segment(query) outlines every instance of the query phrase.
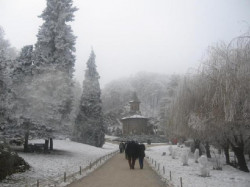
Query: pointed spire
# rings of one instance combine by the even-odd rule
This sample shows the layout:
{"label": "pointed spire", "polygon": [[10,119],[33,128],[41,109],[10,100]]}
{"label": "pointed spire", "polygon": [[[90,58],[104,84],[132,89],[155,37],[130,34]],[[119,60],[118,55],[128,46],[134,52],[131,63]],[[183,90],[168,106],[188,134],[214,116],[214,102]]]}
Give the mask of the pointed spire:
{"label": "pointed spire", "polygon": [[132,97],[130,102],[140,102],[140,101],[137,96],[136,92],[133,92]]}
{"label": "pointed spire", "polygon": [[136,92],[133,92],[131,100],[129,103],[130,103],[130,114],[141,114],[140,109],[140,102],[137,96]]}

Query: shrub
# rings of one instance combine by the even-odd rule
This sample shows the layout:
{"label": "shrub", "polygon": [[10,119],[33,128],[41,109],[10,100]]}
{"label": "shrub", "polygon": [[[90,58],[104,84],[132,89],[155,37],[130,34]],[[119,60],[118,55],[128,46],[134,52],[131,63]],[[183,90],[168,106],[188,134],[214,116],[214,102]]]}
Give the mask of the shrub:
{"label": "shrub", "polygon": [[183,151],[181,159],[182,159],[183,166],[188,166],[189,152],[190,151],[187,150]]}
{"label": "shrub", "polygon": [[195,163],[198,163],[199,153],[199,149],[195,149],[194,156]]}
{"label": "shrub", "polygon": [[204,155],[203,155],[198,159],[199,163],[200,172],[202,177],[208,177],[210,172],[210,170],[208,164],[207,157]]}
{"label": "shrub", "polygon": [[0,145],[0,180],[3,180],[5,177],[14,173],[23,172],[30,168],[30,166],[25,162],[23,158],[19,157],[17,153],[12,151],[6,144],[2,143]]}

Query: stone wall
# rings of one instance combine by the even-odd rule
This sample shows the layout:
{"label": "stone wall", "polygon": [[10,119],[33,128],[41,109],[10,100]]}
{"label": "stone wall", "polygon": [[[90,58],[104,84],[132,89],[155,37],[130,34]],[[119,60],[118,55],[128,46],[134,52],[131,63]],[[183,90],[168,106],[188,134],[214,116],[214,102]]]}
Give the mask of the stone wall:
{"label": "stone wall", "polygon": [[123,135],[127,135],[134,134],[138,135],[147,134],[149,133],[149,129],[147,127],[147,118],[127,118],[122,120],[123,124]]}

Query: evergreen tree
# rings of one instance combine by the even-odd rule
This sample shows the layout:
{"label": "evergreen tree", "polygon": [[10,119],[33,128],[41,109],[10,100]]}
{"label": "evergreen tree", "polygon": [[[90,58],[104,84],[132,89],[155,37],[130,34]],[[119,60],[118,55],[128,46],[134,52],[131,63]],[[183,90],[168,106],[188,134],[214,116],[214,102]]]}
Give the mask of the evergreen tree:
{"label": "evergreen tree", "polygon": [[12,80],[11,89],[13,97],[11,98],[11,102],[13,105],[12,110],[12,114],[11,116],[12,122],[5,130],[8,135],[13,137],[22,135],[24,134],[25,143],[24,147],[24,151],[27,151],[28,147],[29,130],[31,126],[23,125],[24,120],[27,125],[27,121],[33,121],[32,110],[32,103],[30,95],[30,90],[32,87],[32,80],[33,76],[32,72],[33,66],[32,61],[33,49],[33,45],[28,45],[23,47],[18,58],[15,60],[15,64],[11,72],[11,76]]}
{"label": "evergreen tree", "polygon": [[3,42],[7,42],[6,43],[8,42],[4,40],[1,30],[0,31],[0,65],[0,123],[4,123],[5,119],[6,109],[6,102],[7,94],[6,89],[7,91],[6,74],[6,64],[5,51],[5,47]]}
{"label": "evergreen tree", "polygon": [[42,66],[44,65],[46,69],[50,65],[54,65],[56,69],[62,71],[66,73],[71,77],[73,76],[73,69],[75,61],[75,57],[73,53],[75,50],[75,41],[76,37],[72,34],[72,30],[70,26],[65,23],[72,21],[74,17],[73,13],[78,9],[76,7],[72,7],[72,0],[47,0],[47,6],[43,12],[40,16],[45,22],[44,22],[39,31],[37,37],[38,40],[35,46],[36,50],[35,52],[36,58],[36,63]]}
{"label": "evergreen tree", "polygon": [[[36,73],[40,74],[44,73],[48,75],[48,73],[52,75],[59,74],[63,76],[61,79],[62,80],[61,84],[64,84],[64,89],[62,93],[64,95],[61,99],[60,107],[56,106],[53,108],[58,108],[60,113],[62,114],[61,118],[61,122],[66,123],[70,121],[69,116],[71,111],[72,105],[72,99],[73,95],[72,90],[73,83],[72,79],[74,70],[75,56],[73,53],[75,52],[75,41],[76,37],[73,35],[71,27],[66,23],[73,21],[74,17],[73,13],[78,9],[72,5],[72,0],[47,0],[47,6],[43,12],[40,17],[45,21],[39,30],[37,37],[37,42],[35,45],[35,49],[34,62],[36,66]],[[54,89],[59,90],[62,88],[58,85]],[[47,80],[51,82],[51,79]]]}
{"label": "evergreen tree", "polygon": [[9,42],[4,37],[4,31],[0,25],[0,124],[6,124],[6,121],[9,115],[10,110],[10,106],[11,107],[9,102],[11,93],[10,87],[11,83],[10,74],[11,67],[13,64],[13,60],[15,57],[16,56],[14,48],[11,48]]}
{"label": "evergreen tree", "polygon": [[8,175],[18,172],[23,172],[29,168],[28,164],[20,157],[16,153],[12,151],[5,141],[4,135],[10,135],[6,133],[6,129],[10,128],[11,124],[10,123],[10,117],[12,106],[11,100],[13,95],[11,87],[11,71],[15,61],[13,61],[16,55],[14,49],[10,47],[9,41],[4,39],[4,31],[0,26],[0,180],[4,179]]}
{"label": "evergreen tree", "polygon": [[18,120],[21,116],[30,120],[31,116],[30,112],[32,111],[31,108],[30,104],[31,102],[30,91],[32,83],[33,75],[32,71],[33,67],[32,62],[33,47],[32,45],[28,45],[28,46],[23,47],[19,56],[16,60],[15,63],[15,68],[14,66],[12,73],[11,71],[12,83],[12,91],[14,95],[12,99],[12,102],[14,105],[12,117]]}
{"label": "evergreen tree", "polygon": [[99,75],[96,69],[95,59],[95,55],[92,49],[92,51],[89,59],[87,62],[87,69],[85,72],[85,79],[83,82],[83,91],[82,95],[78,114],[76,118],[74,132],[74,138],[76,141],[84,143],[98,147],[102,147],[104,143],[104,128],[102,108],[102,104],[100,96],[101,96],[101,92],[99,82]]}
{"label": "evergreen tree", "polygon": [[11,47],[9,41],[4,38],[5,33],[2,27],[0,25],[0,60],[1,64],[4,60],[14,60],[16,58],[17,54],[17,52],[15,48]]}
{"label": "evergreen tree", "polygon": [[[13,134],[17,134],[23,131],[27,134],[29,134],[33,137],[42,138],[49,138],[53,137],[52,132],[56,132],[62,134],[66,133],[70,134],[69,132],[69,128],[61,125],[62,123],[62,112],[61,112],[64,108],[63,102],[61,102],[65,100],[65,95],[67,95],[68,87],[65,82],[69,80],[64,72],[60,71],[48,70],[42,73],[37,73],[37,66],[33,62],[33,55],[32,46],[25,46],[22,50],[19,57],[17,58],[14,69],[12,73],[12,90],[14,94],[13,102],[14,104],[13,113],[13,117],[16,121],[17,124],[15,128],[14,128],[10,126],[7,130]],[[29,132],[30,128],[33,130]],[[16,128],[18,126],[20,128]]]}

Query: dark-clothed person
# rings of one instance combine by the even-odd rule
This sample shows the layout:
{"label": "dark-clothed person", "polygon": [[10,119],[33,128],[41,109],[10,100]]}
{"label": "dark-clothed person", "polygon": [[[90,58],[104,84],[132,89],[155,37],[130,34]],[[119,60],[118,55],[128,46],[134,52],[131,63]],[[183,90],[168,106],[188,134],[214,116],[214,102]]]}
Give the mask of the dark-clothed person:
{"label": "dark-clothed person", "polygon": [[128,161],[128,156],[126,151],[127,147],[128,141],[124,143],[125,156],[125,160],[126,158]]}
{"label": "dark-clothed person", "polygon": [[125,148],[125,146],[123,142],[122,141],[119,145],[120,153],[124,153],[123,152]]}
{"label": "dark-clothed person", "polygon": [[127,156],[130,169],[134,169],[136,159],[138,158],[139,153],[139,149],[138,145],[139,147],[138,143],[137,143],[134,141],[130,141],[129,143],[128,141],[125,151],[125,153]]}
{"label": "dark-clothed person", "polygon": [[140,144],[138,145],[139,149],[139,153],[138,158],[139,156],[139,161],[140,169],[143,169],[143,162],[145,155],[145,145],[144,144]]}

